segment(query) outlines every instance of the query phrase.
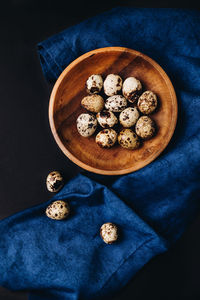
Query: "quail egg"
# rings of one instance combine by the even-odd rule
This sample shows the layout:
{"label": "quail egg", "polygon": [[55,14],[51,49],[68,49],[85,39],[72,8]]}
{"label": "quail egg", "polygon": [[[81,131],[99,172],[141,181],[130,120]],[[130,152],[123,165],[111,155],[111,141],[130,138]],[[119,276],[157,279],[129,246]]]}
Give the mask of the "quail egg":
{"label": "quail egg", "polygon": [[116,225],[112,223],[108,222],[108,223],[103,224],[100,229],[100,235],[103,240],[106,244],[111,244],[117,241],[118,237],[118,229]]}
{"label": "quail egg", "polygon": [[112,96],[117,94],[121,91],[122,85],[122,79],[119,75],[113,74],[108,74],[106,78],[103,85],[104,85],[104,93],[108,96]]}
{"label": "quail egg", "polygon": [[115,143],[117,139],[117,134],[115,130],[111,129],[105,129],[101,131],[96,135],[96,143],[103,148],[108,148],[112,147]]}
{"label": "quail egg", "polygon": [[120,112],[124,110],[127,106],[127,100],[121,95],[115,95],[113,96],[112,96],[108,98],[107,99],[105,103],[105,108],[110,111],[115,112]]}
{"label": "quail egg", "polygon": [[99,123],[101,127],[106,128],[110,128],[114,126],[114,125],[118,123],[118,119],[117,118],[114,114],[113,112],[104,110],[100,112],[96,115],[98,123]]}
{"label": "quail egg", "polygon": [[50,173],[49,174],[46,179],[46,183],[47,189],[51,192],[58,192],[62,187],[64,183],[62,175],[57,171],[53,171]]}
{"label": "quail egg", "polygon": [[85,113],[84,113],[80,115],[79,116],[77,119],[77,129],[80,135],[84,137],[88,137],[92,135],[95,131],[97,127],[97,120],[95,116],[91,114]]}
{"label": "quail egg", "polygon": [[122,92],[125,98],[128,99],[129,102],[133,103],[137,101],[142,91],[142,85],[140,81],[134,77],[128,77],[124,82],[122,88]]}
{"label": "quail egg", "polygon": [[133,130],[129,129],[125,129],[121,130],[118,136],[118,143],[124,148],[132,150],[136,149],[140,146],[140,142],[139,138]]}
{"label": "quail egg", "polygon": [[139,113],[136,107],[129,107],[127,108],[120,113],[119,120],[122,126],[127,128],[131,127],[136,124],[136,123],[139,118]]}
{"label": "quail egg", "polygon": [[92,94],[96,94],[100,92],[103,86],[103,80],[101,75],[97,74],[94,74],[92,75],[87,79],[86,84],[86,88],[88,93]]}
{"label": "quail egg", "polygon": [[70,213],[70,209],[68,203],[64,201],[58,200],[59,201],[55,201],[48,206],[46,210],[46,214],[47,216],[48,217],[55,220],[62,220],[68,217],[69,213]]}
{"label": "quail egg", "polygon": [[156,129],[155,123],[150,117],[146,116],[143,116],[139,118],[136,124],[135,128],[137,135],[141,137],[143,139],[149,139],[154,136]]}
{"label": "quail egg", "polygon": [[104,101],[102,97],[100,95],[94,94],[95,95],[90,95],[83,98],[81,102],[81,105],[86,109],[89,111],[96,113],[100,112],[104,107]]}
{"label": "quail egg", "polygon": [[151,91],[145,91],[139,98],[137,105],[139,110],[144,114],[148,115],[149,114],[156,110],[157,104],[157,98],[156,94]]}

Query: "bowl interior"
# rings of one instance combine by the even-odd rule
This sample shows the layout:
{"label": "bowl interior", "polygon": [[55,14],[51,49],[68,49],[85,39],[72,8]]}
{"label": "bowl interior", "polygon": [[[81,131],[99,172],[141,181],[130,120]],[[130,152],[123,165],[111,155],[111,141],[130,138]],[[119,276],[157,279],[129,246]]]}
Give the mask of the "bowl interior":
{"label": "bowl interior", "polygon": [[[90,171],[103,174],[122,174],[134,171],[144,166],[156,158],[168,143],[174,131],[177,117],[177,105],[175,93],[172,85],[166,74],[157,63],[146,56],[136,51],[124,48],[112,47],[114,48],[104,48],[92,51],[80,57],[67,67],[61,75],[55,85],[51,95],[49,111],[50,123],[53,134],[59,146],[66,155],[73,161],[80,166]],[[159,103],[158,109],[151,116],[155,121],[157,125],[157,133],[155,137],[149,140],[144,142],[140,148],[136,150],[126,150],[117,144],[113,147],[109,149],[101,149],[95,142],[95,138],[96,134],[88,138],[80,136],[76,127],[76,119],[81,113],[86,112],[80,105],[81,99],[87,95],[85,87],[85,83],[88,77],[92,74],[102,74],[103,78],[110,73],[119,74],[123,80],[129,76],[133,76],[139,79],[142,83],[144,90],[151,90],[157,94]]]}

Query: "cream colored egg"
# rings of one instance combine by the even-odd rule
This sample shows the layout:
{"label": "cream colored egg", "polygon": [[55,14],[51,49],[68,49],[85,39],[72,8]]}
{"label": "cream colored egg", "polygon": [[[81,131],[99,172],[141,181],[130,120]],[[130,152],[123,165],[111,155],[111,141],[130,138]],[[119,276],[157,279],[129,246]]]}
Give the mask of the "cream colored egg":
{"label": "cream colored egg", "polygon": [[115,74],[109,74],[106,78],[104,82],[104,93],[108,96],[112,96],[117,94],[121,91],[122,85],[122,79],[119,75]]}
{"label": "cream colored egg", "polygon": [[122,92],[125,98],[128,99],[129,102],[133,103],[137,101],[142,91],[142,85],[140,81],[137,78],[133,77],[129,77],[123,82]]}
{"label": "cream colored egg", "polygon": [[100,112],[96,115],[98,123],[99,123],[101,127],[106,128],[110,128],[117,124],[118,122],[118,120],[114,113],[110,111],[109,111],[104,110]]}
{"label": "cream colored egg", "polygon": [[136,133],[132,130],[127,128],[128,129],[125,129],[121,130],[118,136],[118,143],[124,148],[128,149],[133,150],[137,149],[140,145],[140,140]]}
{"label": "cream colored egg", "polygon": [[104,148],[108,148],[112,147],[115,143],[117,139],[117,134],[115,130],[111,129],[105,129],[101,131],[97,134],[96,138],[96,142],[100,147]]}
{"label": "cream colored egg", "polygon": [[86,86],[87,92],[91,94],[95,94],[100,92],[103,86],[103,80],[101,75],[99,74],[94,74],[92,75],[88,78],[86,82]]}
{"label": "cream colored egg", "polygon": [[151,91],[146,91],[139,97],[137,105],[138,107],[138,108],[142,113],[147,115],[152,113],[153,112],[154,112],[157,107],[157,98],[156,94]]}
{"label": "cream colored egg", "polygon": [[114,95],[116,96],[112,96],[108,98],[107,99],[105,102],[105,108],[110,111],[115,112],[120,112],[124,110],[127,106],[127,100],[121,95]]}
{"label": "cream colored egg", "polygon": [[55,201],[48,206],[46,210],[46,213],[47,217],[48,217],[55,220],[62,220],[66,218],[67,218],[70,212],[70,208],[67,202],[59,200],[57,201]]}
{"label": "cream colored egg", "polygon": [[147,116],[143,116],[139,118],[136,124],[135,129],[138,136],[139,136],[143,139],[148,139],[152,138],[155,134],[156,130],[156,127],[155,122],[149,117]]}
{"label": "cream colored egg", "polygon": [[103,240],[106,244],[112,244],[117,241],[118,237],[118,229],[116,225],[112,223],[108,222],[108,223],[103,224],[100,229],[100,235]]}
{"label": "cream colored egg", "polygon": [[51,192],[57,192],[62,188],[63,184],[64,184],[62,174],[61,176],[60,172],[56,171],[52,171],[51,174],[50,172],[46,179],[46,183],[47,189]]}
{"label": "cream colored egg", "polygon": [[128,128],[134,126],[139,118],[140,115],[136,107],[129,107],[127,108],[120,113],[119,120],[122,126]]}
{"label": "cream colored egg", "polygon": [[94,95],[90,95],[85,97],[81,100],[81,105],[86,109],[89,111],[96,113],[100,112],[104,107],[104,102],[103,98],[99,95],[95,94]]}
{"label": "cream colored egg", "polygon": [[80,135],[84,137],[88,137],[92,135],[95,131],[97,127],[97,120],[95,116],[91,114],[85,113],[84,113],[80,115],[79,116],[77,119],[77,129]]}

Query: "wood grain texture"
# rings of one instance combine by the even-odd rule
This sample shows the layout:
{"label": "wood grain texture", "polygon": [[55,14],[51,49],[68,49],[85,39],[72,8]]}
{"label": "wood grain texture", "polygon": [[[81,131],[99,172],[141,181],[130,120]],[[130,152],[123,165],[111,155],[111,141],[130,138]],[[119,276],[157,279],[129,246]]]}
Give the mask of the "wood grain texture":
{"label": "wood grain texture", "polygon": [[[81,56],[71,63],[61,74],[55,84],[51,94],[49,106],[49,116],[50,126],[54,137],[58,145],[68,158],[81,167],[89,171],[106,175],[119,175],[129,173],[137,170],[145,166],[154,160],[165,148],[169,142],[175,129],[177,118],[177,101],[175,92],[172,84],[167,75],[157,63],[147,56],[141,53],[131,49],[119,47],[107,47],[91,51]],[[155,137],[149,140],[144,142],[140,148],[136,150],[126,150],[117,144],[110,149],[101,149],[95,142],[95,138],[96,134],[88,138],[80,136],[76,128],[76,120],[79,115],[85,111],[80,104],[82,98],[87,95],[85,87],[85,83],[88,77],[92,74],[102,74],[103,78],[110,73],[119,74],[124,79],[130,76],[138,78],[142,83],[145,90],[151,90],[157,94],[159,103],[158,109],[151,116],[155,121],[157,125],[157,133]]]}

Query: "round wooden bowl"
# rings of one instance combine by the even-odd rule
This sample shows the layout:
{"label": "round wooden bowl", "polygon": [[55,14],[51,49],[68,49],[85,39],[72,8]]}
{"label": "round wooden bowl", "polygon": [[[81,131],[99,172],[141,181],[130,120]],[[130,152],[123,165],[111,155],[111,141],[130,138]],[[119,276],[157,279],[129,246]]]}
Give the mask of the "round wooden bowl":
{"label": "round wooden bowl", "polygon": [[[131,49],[119,47],[107,47],[91,51],[81,56],[68,65],[59,77],[55,84],[51,94],[49,108],[49,116],[50,126],[54,137],[59,147],[69,159],[82,168],[92,172],[107,175],[119,175],[129,173],[137,170],[145,166],[154,160],[165,148],[169,142],[175,129],[177,118],[177,101],[175,92],[172,83],[162,68],[153,60],[147,56],[137,51]],[[102,74],[103,78],[110,73],[119,74],[124,79],[130,76],[134,76],[140,80],[145,90],[151,90],[157,94],[159,103],[158,109],[151,116],[155,121],[157,125],[157,133],[154,138],[143,142],[142,146],[136,150],[126,150],[117,144],[109,149],[101,149],[95,142],[95,138],[96,134],[88,138],[80,136],[76,127],[76,120],[79,115],[85,111],[80,105],[83,97],[87,95],[85,84],[88,77],[92,74]]]}

